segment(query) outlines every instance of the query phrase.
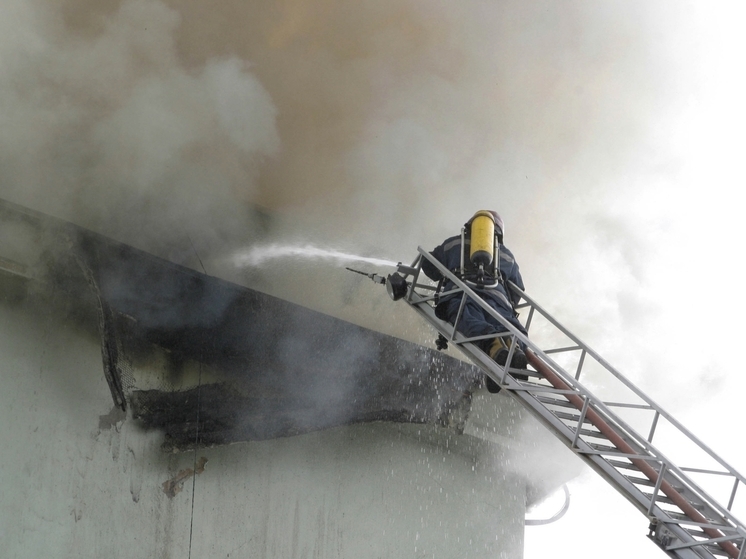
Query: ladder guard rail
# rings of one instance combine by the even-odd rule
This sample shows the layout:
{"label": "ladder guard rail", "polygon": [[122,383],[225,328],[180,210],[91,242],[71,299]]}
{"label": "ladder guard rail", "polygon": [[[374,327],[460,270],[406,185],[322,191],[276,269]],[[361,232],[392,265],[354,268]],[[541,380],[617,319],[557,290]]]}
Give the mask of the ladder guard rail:
{"label": "ladder guard rail", "polygon": [[[673,478],[701,501],[709,506],[731,525],[712,525],[715,529],[734,534],[706,540],[690,545],[679,545],[678,548],[699,547],[704,548],[705,544],[741,540],[740,551],[734,545],[727,554],[735,557],[734,548],[739,559],[746,557],[746,528],[731,512],[739,485],[746,483],[746,478],[719,456],[587,345],[563,326],[523,291],[511,283],[509,287],[525,302],[520,308],[531,307],[526,326],[529,330],[534,311],[538,313],[577,346],[543,350],[493,309],[467,285],[426,251],[418,247],[419,254],[411,266],[399,266],[399,272],[413,277],[406,294],[407,302],[414,307],[424,304],[432,308],[439,294],[421,296],[416,289],[433,292],[432,285],[418,283],[424,257],[457,287],[442,295],[462,293],[477,304],[502,324],[508,332],[485,337],[509,336],[522,342],[567,385],[571,393],[583,400],[582,410],[571,448],[581,455],[611,456],[637,459],[660,464],[660,475],[647,516],[651,516],[663,477]],[[697,468],[680,468],[660,452],[652,443],[657,424],[661,417],[698,449],[726,470],[722,472]],[[634,451],[646,451],[650,456],[595,450],[586,443],[583,450],[576,445],[588,408],[621,431],[623,441],[639,446]],[[604,403],[578,382],[587,357],[591,358],[645,403],[644,405],[615,402]],[[733,477],[735,481],[727,508],[721,505],[687,476],[685,471]],[[612,411],[609,407],[626,407],[643,409],[655,412],[649,436],[645,438]],[[499,380],[501,385],[514,392],[564,394],[569,392],[538,385],[526,387],[509,377],[506,368]],[[575,377],[551,359],[548,354],[578,350],[582,351]],[[450,341],[460,346],[486,337],[466,338],[456,330],[461,316],[460,311],[450,334]],[[697,525],[697,521],[685,521],[671,524]],[[449,330],[434,323],[441,334]],[[484,360],[476,355],[477,360]]]}
{"label": "ladder guard rail", "polygon": [[731,466],[702,441],[687,429],[677,420],[643,392],[634,384],[605,360],[601,356],[563,326],[535,301],[513,283],[509,282],[510,288],[520,295],[530,308],[536,310],[554,326],[573,341],[598,363],[621,382],[661,416],[671,423],[676,429],[727,470],[727,472],[702,471],[701,473],[718,473],[722,475],[732,475],[739,483],[746,484],[746,478]]}
{"label": "ladder guard rail", "polygon": [[[645,402],[649,410],[655,411],[654,423],[647,440],[635,434],[636,442],[653,455],[661,459],[670,472],[677,474],[677,478],[702,499],[706,501],[727,519],[736,524],[741,524],[732,512],[738,487],[746,481],[744,476],[724,460],[659,405],[645,394],[618,371],[611,366],[589,347],[572,335],[573,340],[582,345],[587,354],[629,389],[638,397]],[[656,425],[660,417],[666,419],[673,428],[689,442],[725,469],[725,471],[720,471],[698,468],[678,467],[651,444]],[[718,500],[714,499],[684,472],[733,477],[734,482],[727,505],[723,507]],[[546,318],[551,318],[544,310],[540,308],[540,313]],[[618,404],[607,403],[603,403],[602,409]],[[631,429],[620,419],[619,424],[626,429]],[[561,331],[566,335],[571,335],[566,329],[562,327]],[[525,294],[515,286],[516,291],[523,297]],[[552,323],[555,327],[558,323],[552,318]],[[574,379],[580,379],[579,370]],[[535,303],[532,299],[530,305]]]}

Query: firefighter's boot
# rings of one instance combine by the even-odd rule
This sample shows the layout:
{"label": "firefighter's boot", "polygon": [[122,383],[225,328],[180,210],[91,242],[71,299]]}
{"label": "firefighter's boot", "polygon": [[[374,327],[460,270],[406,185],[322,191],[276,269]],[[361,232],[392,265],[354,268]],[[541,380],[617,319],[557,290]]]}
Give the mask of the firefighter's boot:
{"label": "firefighter's boot", "polygon": [[[506,363],[512,341],[510,338],[498,337],[493,342],[489,349],[489,354],[492,359],[496,361],[499,365],[504,366]],[[528,364],[526,356],[522,349],[518,345],[514,350],[511,360],[510,367],[518,369],[526,369]]]}
{"label": "firefighter's boot", "polygon": [[[498,337],[493,342],[489,349],[489,354],[492,359],[501,366],[505,366],[509,352],[512,338]],[[510,368],[526,370],[528,363],[527,358],[520,346],[516,346],[511,359]],[[527,375],[517,374],[514,377],[519,380],[524,381],[528,380]]]}

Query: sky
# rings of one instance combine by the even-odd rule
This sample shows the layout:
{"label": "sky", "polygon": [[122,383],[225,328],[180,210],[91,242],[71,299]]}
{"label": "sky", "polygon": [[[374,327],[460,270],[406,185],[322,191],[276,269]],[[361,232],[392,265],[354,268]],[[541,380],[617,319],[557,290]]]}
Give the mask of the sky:
{"label": "sky", "polygon": [[[453,233],[478,209],[496,209],[506,222],[505,242],[516,255],[529,293],[741,471],[746,470],[746,451],[738,446],[743,375],[734,350],[741,346],[744,300],[739,252],[744,176],[744,8],[737,2],[447,0],[229,0],[216,5],[200,0],[5,0],[0,8],[0,197],[70,220],[169,259],[373,328],[423,342],[432,336],[340,265],[312,265],[290,258],[247,269],[236,265],[235,254],[267,243],[304,244],[394,261],[411,261],[419,244],[428,249]],[[654,556],[643,517],[589,474],[571,485],[572,506],[565,518],[552,526],[527,528],[525,557],[592,557],[566,542],[580,533],[615,544],[606,557]]]}

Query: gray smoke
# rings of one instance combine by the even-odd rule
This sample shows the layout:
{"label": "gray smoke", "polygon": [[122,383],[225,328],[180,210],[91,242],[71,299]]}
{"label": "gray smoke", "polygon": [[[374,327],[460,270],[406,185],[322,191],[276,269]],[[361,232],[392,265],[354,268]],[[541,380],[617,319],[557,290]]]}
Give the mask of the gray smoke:
{"label": "gray smoke", "polygon": [[[13,31],[3,35],[2,195],[48,211],[154,251],[189,249],[189,239],[208,256],[227,245],[244,243],[252,239],[251,207],[257,205],[281,214],[305,236],[387,254],[399,252],[402,242],[432,244],[458,227],[477,207],[496,207],[505,214],[513,244],[531,246],[539,227],[551,227],[559,218],[544,214],[558,202],[570,208],[601,174],[624,167],[658,98],[656,61],[639,65],[639,49],[646,48],[645,19],[651,15],[638,8],[513,2],[498,4],[474,0],[464,3],[394,0],[357,2],[354,9],[342,1],[227,2],[218,7],[198,2],[12,1],[3,8]],[[176,260],[188,258],[179,252],[167,255]],[[575,32],[593,22],[592,32]]]}
{"label": "gray smoke", "polygon": [[[616,4],[529,2],[366,0],[351,5],[340,0],[235,1],[220,3],[130,0],[91,1],[11,0],[3,3],[0,48],[0,196],[70,220],[176,262],[258,288],[314,308],[420,341],[412,323],[391,326],[389,305],[363,279],[292,261],[272,262],[259,271],[237,271],[230,256],[260,240],[320,247],[395,261],[411,261],[419,244],[428,249],[456,231],[477,208],[497,208],[507,223],[506,241],[519,258],[530,291],[579,328],[605,341],[623,330],[648,335],[647,320],[657,312],[647,293],[649,262],[658,256],[654,234],[666,229],[666,214],[639,214],[649,189],[667,196],[668,184],[649,181],[667,161],[648,154],[655,144],[649,128],[669,122],[678,105],[667,101],[679,91],[671,37],[656,22],[676,24],[678,16],[644,2]],[[626,367],[643,370],[650,357],[636,361],[621,351]],[[272,221],[257,219],[256,208],[266,208]]]}
{"label": "gray smoke", "polygon": [[[500,210],[507,224],[506,242],[517,255],[530,291],[583,334],[625,372],[689,401],[702,390],[712,393],[723,375],[704,352],[660,357],[657,348],[688,335],[687,317],[677,315],[670,285],[682,285],[693,255],[710,250],[727,233],[722,227],[703,227],[703,214],[712,224],[726,207],[724,223],[740,215],[728,198],[707,196],[690,181],[709,178],[703,168],[692,169],[686,142],[700,147],[722,134],[715,111],[688,121],[692,104],[708,92],[709,83],[723,85],[717,57],[738,45],[708,50],[697,64],[692,63],[705,44],[692,23],[717,16],[653,2],[562,2],[405,0],[292,0],[227,2],[116,0],[7,0],[0,10],[0,196],[76,222],[174,261],[200,269],[198,255],[208,271],[371,326],[419,339],[409,326],[389,325],[391,310],[356,277],[340,277],[291,262],[269,266],[255,275],[238,272],[228,257],[256,241],[295,242],[398,261],[410,261],[418,244],[430,248],[455,231],[478,208]],[[657,372],[671,368],[699,390],[668,386]],[[728,184],[721,165],[706,170],[721,184]],[[741,91],[732,87],[722,99],[729,107]],[[269,224],[257,217],[257,207],[274,216]],[[721,153],[736,155],[737,141]],[[727,264],[725,252],[718,252],[718,265]],[[697,239],[686,228],[696,225]]]}
{"label": "gray smoke", "polygon": [[135,0],[123,2],[108,13],[97,14],[95,29],[80,29],[68,11],[74,6],[42,1],[4,3],[4,20],[15,28],[1,39],[2,129],[0,140],[3,197],[59,216],[178,261],[192,241],[207,252],[226,240],[244,235],[250,226],[250,210],[260,161],[279,152],[279,140],[275,126],[275,108],[265,88],[251,72],[247,62],[234,56],[212,57],[198,68],[188,69],[179,59],[174,34],[180,23],[179,14],[161,3]]}
{"label": "gray smoke", "polygon": [[[666,407],[691,410],[684,423],[712,436],[716,451],[733,446],[729,425],[740,425],[741,375],[730,354],[742,344],[740,317],[745,309],[739,253],[743,176],[744,84],[736,79],[743,65],[742,18],[709,3],[460,0],[226,0],[5,0],[0,6],[0,197],[57,215],[185,265],[219,275],[362,324],[425,343],[433,336],[363,279],[336,268],[279,260],[251,273],[236,270],[229,257],[257,242],[310,245],[397,261],[413,259],[417,244],[430,248],[452,233],[477,209],[498,209],[507,223],[506,242],[517,256],[530,292],[627,375],[643,383]],[[273,216],[268,225],[258,207]]]}

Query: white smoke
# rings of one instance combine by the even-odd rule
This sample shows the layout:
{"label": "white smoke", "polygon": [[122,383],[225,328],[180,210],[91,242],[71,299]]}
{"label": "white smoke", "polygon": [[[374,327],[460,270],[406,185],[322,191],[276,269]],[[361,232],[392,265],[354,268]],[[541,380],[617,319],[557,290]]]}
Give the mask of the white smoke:
{"label": "white smoke", "polygon": [[[680,116],[694,113],[681,95],[692,83],[681,78],[687,59],[703,43],[688,26],[687,14],[653,3],[555,5],[547,2],[421,2],[417,0],[365,0],[352,9],[340,0],[291,0],[178,4],[157,1],[9,0],[0,7],[0,196],[67,219],[199,270],[202,260],[208,271],[349,319],[385,329],[372,287],[351,274],[330,282],[290,255],[285,263],[265,260],[261,270],[237,271],[224,256],[256,243],[323,247],[343,253],[409,262],[418,244],[428,249],[455,232],[477,208],[500,210],[507,224],[506,241],[519,259],[529,291],[576,327],[612,349],[611,359],[636,378],[657,378],[647,371],[667,364],[646,347],[648,338],[672,324],[662,306],[687,263],[676,247],[680,219],[669,200],[685,199],[688,214],[715,215],[723,204],[675,181],[704,173],[684,173],[680,155],[693,140],[670,141],[666,131],[691,139]],[[267,207],[273,216],[267,237],[260,239],[255,207]],[[698,363],[673,361],[696,378],[707,364],[704,357]],[[610,347],[622,331],[637,349]],[[714,125],[697,118],[700,128],[715,133]],[[704,66],[712,77],[713,50]],[[691,94],[702,96],[707,86],[697,85]]]}
{"label": "white smoke", "polygon": [[[261,243],[325,246],[346,253],[408,262],[418,245],[429,248],[454,233],[476,209],[498,209],[507,223],[506,243],[516,253],[529,292],[623,371],[652,389],[665,405],[692,409],[692,419],[728,446],[726,425],[738,425],[740,375],[729,354],[741,344],[740,316],[744,308],[739,255],[744,109],[742,6],[654,2],[579,2],[452,0],[230,0],[222,3],[130,0],[5,0],[0,7],[0,196],[59,216],[195,268],[195,250],[213,274],[241,281],[308,306],[420,341],[433,338],[394,314],[390,302],[363,279],[349,273],[340,277],[295,259],[264,261],[261,270],[238,271],[218,257],[256,243],[260,236],[252,208],[266,207],[274,217]],[[702,412],[716,402],[719,414]]]}
{"label": "white smoke", "polygon": [[198,68],[189,69],[179,60],[174,34],[181,20],[178,13],[159,2],[127,0],[103,20],[100,30],[92,36],[82,36],[60,24],[62,7],[52,2],[5,2],[3,22],[14,21],[17,32],[4,35],[0,43],[2,51],[2,132],[0,136],[3,197],[71,220],[178,261],[188,248],[187,237],[207,253],[228,239],[244,236],[250,228],[250,209],[260,162],[279,153],[279,139],[275,124],[276,110],[266,89],[251,72],[248,63],[234,56],[212,57]]}

